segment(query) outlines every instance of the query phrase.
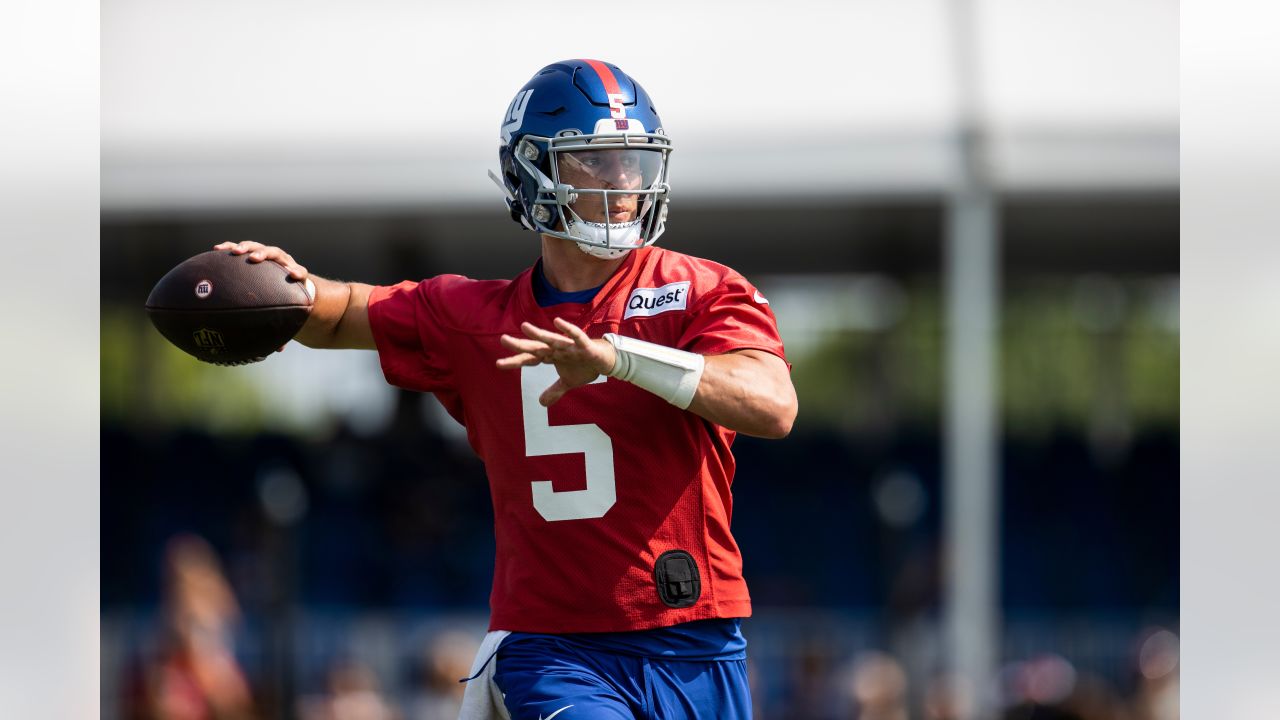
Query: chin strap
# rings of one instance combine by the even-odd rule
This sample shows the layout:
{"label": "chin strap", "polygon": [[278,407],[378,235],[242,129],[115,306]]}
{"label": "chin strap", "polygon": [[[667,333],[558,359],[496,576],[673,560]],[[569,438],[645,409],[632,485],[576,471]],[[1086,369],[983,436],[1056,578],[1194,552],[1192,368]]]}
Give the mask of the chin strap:
{"label": "chin strap", "polygon": [[594,257],[609,260],[620,258],[630,252],[633,248],[613,248],[613,249],[590,245],[580,242],[575,242],[576,246],[583,252]]}
{"label": "chin strap", "polygon": [[[576,240],[580,249],[590,255],[606,259],[615,259],[638,247],[642,247],[641,232],[642,220],[636,220],[625,223],[609,224],[584,221],[573,212],[571,217],[567,218],[567,234]],[[613,245],[607,245],[611,240]]]}
{"label": "chin strap", "polygon": [[629,382],[653,393],[681,409],[687,409],[696,393],[705,365],[705,359],[702,355],[607,332],[603,337],[614,347],[616,354],[615,364],[608,374],[612,377]]}

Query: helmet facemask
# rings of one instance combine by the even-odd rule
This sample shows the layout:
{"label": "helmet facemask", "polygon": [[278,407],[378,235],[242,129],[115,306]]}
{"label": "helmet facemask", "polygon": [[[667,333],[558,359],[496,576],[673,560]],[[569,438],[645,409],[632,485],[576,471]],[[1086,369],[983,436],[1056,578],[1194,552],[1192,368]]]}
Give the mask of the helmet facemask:
{"label": "helmet facemask", "polygon": [[567,133],[553,138],[527,136],[520,142],[514,155],[520,173],[538,181],[528,215],[538,232],[551,236],[574,241],[585,253],[608,259],[623,257],[628,251],[654,243],[664,230],[669,190],[667,182],[667,159],[672,147],[664,134],[635,133],[579,135]]}

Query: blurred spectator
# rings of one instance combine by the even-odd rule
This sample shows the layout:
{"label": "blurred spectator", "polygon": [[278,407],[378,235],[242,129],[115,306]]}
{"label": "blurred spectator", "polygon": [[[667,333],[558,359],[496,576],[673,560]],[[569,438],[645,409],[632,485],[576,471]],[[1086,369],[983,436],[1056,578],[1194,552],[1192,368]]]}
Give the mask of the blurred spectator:
{"label": "blurred spectator", "polygon": [[1060,656],[1052,654],[1043,654],[1029,660],[1010,663],[1001,672],[1001,702],[1004,708],[1002,717],[1006,720],[1086,720],[1065,709],[1062,704],[1076,688],[1076,670],[1070,662]]}
{"label": "blurred spectator", "polygon": [[212,548],[201,538],[189,534],[170,539],[164,560],[163,627],[159,650],[135,669],[128,686],[124,717],[138,720],[237,720],[255,717],[249,686],[232,652],[231,631],[240,614],[239,607]]}
{"label": "blurred spectator", "polygon": [[860,720],[907,720],[907,676],[901,665],[891,656],[883,652],[873,651],[862,654],[856,659],[851,676],[851,691],[856,702],[857,711],[854,717]]}
{"label": "blurred spectator", "polygon": [[477,640],[469,634],[457,631],[448,631],[438,635],[431,640],[425,650],[419,688],[410,700],[408,720],[453,720],[457,718],[465,686],[460,680],[470,675],[469,670],[478,648]]}
{"label": "blurred spectator", "polygon": [[1122,702],[1110,684],[1101,677],[1090,673],[1082,673],[1078,679],[1073,693],[1064,703],[1064,708],[1083,720],[1130,720],[1130,716],[1125,710]]}
{"label": "blurred spectator", "polygon": [[1179,640],[1177,635],[1167,629],[1159,628],[1146,633],[1140,645],[1138,657],[1138,684],[1132,702],[1132,720],[1179,720]]}
{"label": "blurred spectator", "polygon": [[1043,654],[1026,661],[1010,663],[1002,672],[1004,713],[1004,720],[1129,720],[1122,703],[1107,682],[1092,673],[1079,673],[1067,659],[1054,654]]}
{"label": "blurred spectator", "polygon": [[924,719],[929,720],[957,720],[968,715],[972,704],[970,699],[963,690],[963,685],[959,684],[953,676],[944,673],[936,675],[929,681],[924,697]]}
{"label": "blurred spectator", "polygon": [[399,720],[401,716],[382,696],[375,674],[366,666],[354,661],[336,663],[328,672],[326,692],[321,696],[302,699],[299,703],[299,715],[302,720]]}

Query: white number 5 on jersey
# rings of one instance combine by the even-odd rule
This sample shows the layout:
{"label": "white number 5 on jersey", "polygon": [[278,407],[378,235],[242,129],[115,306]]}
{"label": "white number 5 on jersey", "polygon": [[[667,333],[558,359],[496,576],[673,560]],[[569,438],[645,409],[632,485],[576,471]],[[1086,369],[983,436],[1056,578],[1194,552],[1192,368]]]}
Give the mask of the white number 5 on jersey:
{"label": "white number 5 on jersey", "polygon": [[[586,485],[584,490],[554,491],[552,481],[532,481],[533,506],[546,521],[557,521],[603,517],[616,501],[613,446],[610,437],[596,424],[583,424],[550,426],[547,410],[537,401],[541,393],[559,378],[554,365],[524,366],[521,371],[522,412],[527,457],[579,453],[584,454]],[[607,379],[602,376],[594,382],[602,382]]]}

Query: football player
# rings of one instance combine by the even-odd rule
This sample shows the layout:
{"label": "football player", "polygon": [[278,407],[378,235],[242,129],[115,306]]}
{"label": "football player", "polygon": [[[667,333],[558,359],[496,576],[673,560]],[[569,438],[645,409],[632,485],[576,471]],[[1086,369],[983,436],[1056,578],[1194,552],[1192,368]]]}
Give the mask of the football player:
{"label": "football player", "polygon": [[[382,288],[312,277],[317,289],[313,311],[296,339],[309,347],[376,349],[388,383],[433,394],[462,425],[487,470],[495,513],[496,557],[489,630],[469,681],[462,717],[558,718],[747,718],[752,714],[740,621],[752,612],[739,551],[730,529],[735,461],[730,449],[737,432],[773,439],[789,434],[798,405],[773,314],[764,296],[740,274],[723,265],[652,246],[664,231],[669,199],[668,162],[673,147],[651,99],[637,82],[614,65],[594,60],[569,60],[544,67],[515,95],[502,122],[498,181],[514,220],[540,236],[541,258],[514,280],[478,281],[451,274]],[[308,271],[281,249],[245,241],[215,246],[260,261],[276,261],[301,281]]]}

